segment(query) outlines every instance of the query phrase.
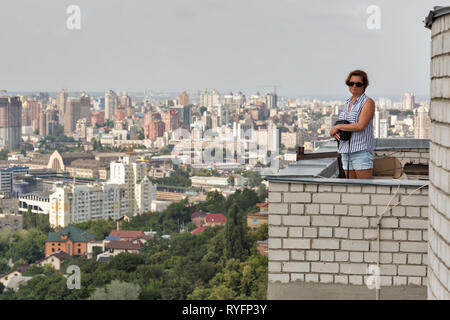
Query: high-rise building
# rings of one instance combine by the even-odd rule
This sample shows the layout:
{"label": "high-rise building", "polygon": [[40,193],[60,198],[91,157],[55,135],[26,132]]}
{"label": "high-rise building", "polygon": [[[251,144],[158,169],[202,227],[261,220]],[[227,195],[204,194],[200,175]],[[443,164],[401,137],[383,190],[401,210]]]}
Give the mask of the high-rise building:
{"label": "high-rise building", "polygon": [[47,92],[39,92],[37,95],[37,100],[45,104],[48,103],[49,99],[49,96]]}
{"label": "high-rise building", "polygon": [[51,227],[60,226],[64,227],[72,223],[76,223],[103,218],[104,220],[113,219],[117,219],[127,213],[125,210],[121,212],[121,196],[124,194],[121,189],[117,184],[104,184],[102,185],[84,185],[86,186],[74,185],[58,186],[53,194],[50,195],[50,201],[49,220]]}
{"label": "high-rise building", "polygon": [[414,110],[414,138],[423,139],[430,139],[430,124],[429,109],[422,105],[417,109]]}
{"label": "high-rise building", "polygon": [[124,157],[118,161],[110,163],[111,178],[107,183],[87,185],[63,185],[57,186],[56,191],[50,195],[50,200],[49,219],[51,226],[60,226],[64,227],[70,224],[103,218],[107,220],[110,218],[115,220],[124,215],[135,215],[150,211],[151,207],[151,202],[156,199],[156,186],[152,184],[147,175],[146,163],[142,162],[135,162],[129,157]]}
{"label": "high-rise building", "polygon": [[43,136],[47,136],[48,135],[47,128],[47,115],[45,111],[46,110],[41,110],[39,117],[39,135]]}
{"label": "high-rise building", "polygon": [[88,124],[90,124],[91,120],[91,109],[90,111],[91,105],[91,98],[85,93],[83,93],[80,98],[80,119],[85,118]]}
{"label": "high-rise building", "polygon": [[162,118],[162,120],[165,124],[165,129],[167,132],[171,132],[175,130],[179,127],[179,115],[178,111],[172,108],[170,108],[167,112],[163,113]]}
{"label": "high-rise building", "polygon": [[374,120],[373,124],[374,130],[374,137],[376,138],[380,138],[380,126],[381,114],[378,108],[377,106],[374,115]]}
{"label": "high-rise building", "polygon": [[387,138],[388,127],[388,119],[380,119],[379,132],[379,138]]}
{"label": "high-rise building", "polygon": [[144,162],[135,162],[132,156],[126,156],[117,161],[110,163],[110,180],[107,182],[124,186],[125,190],[125,196],[127,204],[127,208],[128,214],[136,215],[140,212],[149,211],[150,209],[150,204],[149,199],[151,202],[152,185],[147,176],[147,164]]}
{"label": "high-rise building", "polygon": [[212,128],[212,121],[211,116],[206,110],[201,117],[201,120],[206,131]]}
{"label": "high-rise building", "polygon": [[165,129],[165,123],[160,120],[156,120],[151,122],[150,123],[148,131],[149,133],[149,139],[154,141],[155,140],[159,137],[161,137],[164,135]]}
{"label": "high-rise building", "polygon": [[398,116],[396,115],[391,115],[390,118],[390,124],[391,126],[395,126],[398,120]]}
{"label": "high-rise building", "polygon": [[415,102],[414,99],[414,94],[410,92],[409,92],[405,93],[405,94],[403,106],[404,110],[413,110]]}
{"label": "high-rise building", "polygon": [[13,191],[13,182],[16,178],[17,176],[24,175],[28,175],[29,173],[29,167],[21,166],[12,166],[10,167],[4,167],[0,168],[0,192],[2,193],[11,194]]}
{"label": "high-rise building", "polygon": [[64,115],[66,110],[68,95],[68,91],[65,89],[63,89],[63,90],[59,92],[57,98],[57,102],[56,100],[58,110],[59,124],[64,125]]}
{"label": "high-rise building", "polygon": [[270,109],[276,109],[277,107],[277,94],[275,93],[268,93],[266,96],[266,104],[269,110]]}
{"label": "high-rise building", "polygon": [[210,92],[207,90],[202,91],[199,96],[200,101],[199,102],[199,107],[203,106],[208,108],[208,110],[213,107],[218,105],[220,101],[220,95],[218,91],[214,89]]}
{"label": "high-rise building", "polygon": [[120,104],[126,109],[131,108],[132,106],[132,101],[131,97],[129,97],[127,93],[124,93],[120,99]]}
{"label": "high-rise building", "polygon": [[67,101],[66,110],[64,116],[64,133],[70,133],[74,131],[76,126],[76,122],[80,117],[80,109],[81,103],[80,99],[69,98]]}
{"label": "high-rise building", "polygon": [[229,107],[226,105],[219,105],[217,111],[219,117],[220,125],[227,125],[229,122]]}
{"label": "high-rise building", "polygon": [[0,148],[6,148],[10,150],[14,150],[20,148],[21,141],[22,127],[22,104],[19,97],[0,97]]}
{"label": "high-rise building", "polygon": [[179,116],[179,122],[180,120],[182,124],[186,126],[190,126],[192,118],[192,105],[187,105],[183,106],[178,106],[171,108],[174,109],[178,112]]}
{"label": "high-rise building", "polygon": [[184,105],[182,106],[189,105],[189,97],[185,91],[183,91],[181,95],[178,98],[178,105]]}
{"label": "high-rise building", "polygon": [[224,95],[224,105],[226,105],[231,106],[233,103],[233,94],[232,92],[228,93],[230,94]]}
{"label": "high-rise building", "polygon": [[110,90],[105,95],[105,120],[113,120],[114,112],[118,105],[118,101],[119,99],[117,95],[114,91]]}
{"label": "high-rise building", "polygon": [[22,105],[22,127],[30,127],[25,130],[28,131],[34,132],[38,129],[39,123],[39,114],[41,105],[38,101],[31,99],[27,99],[24,97]]}

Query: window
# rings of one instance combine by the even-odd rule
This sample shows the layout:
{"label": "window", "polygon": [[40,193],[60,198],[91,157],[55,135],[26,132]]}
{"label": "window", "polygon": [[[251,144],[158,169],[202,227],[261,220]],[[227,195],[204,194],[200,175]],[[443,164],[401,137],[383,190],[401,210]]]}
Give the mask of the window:
{"label": "window", "polygon": [[56,249],[52,248],[52,252],[55,252],[55,250]]}
{"label": "window", "polygon": [[254,220],[253,218],[253,224],[257,224],[258,222],[259,221],[255,218]]}
{"label": "window", "polygon": [[80,245],[82,244],[78,243],[78,247],[82,246]]}
{"label": "window", "polygon": [[52,243],[52,246],[55,246],[55,243]]}
{"label": "window", "polygon": [[81,249],[78,249],[78,254],[81,254]]}

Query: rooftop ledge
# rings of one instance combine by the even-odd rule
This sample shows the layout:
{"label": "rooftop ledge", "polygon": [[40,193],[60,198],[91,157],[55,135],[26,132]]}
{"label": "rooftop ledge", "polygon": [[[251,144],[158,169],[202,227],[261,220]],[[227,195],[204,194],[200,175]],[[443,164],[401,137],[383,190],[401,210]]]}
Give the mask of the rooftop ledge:
{"label": "rooftop ledge", "polygon": [[389,186],[412,187],[428,186],[429,183],[428,180],[412,180],[390,179],[352,179],[330,178],[322,178],[306,177],[273,175],[269,175],[264,178],[270,182],[283,183],[302,183],[331,184],[339,184],[346,185],[350,184],[355,185],[368,185]]}
{"label": "rooftop ledge", "polygon": [[[395,186],[405,186],[418,187],[428,185],[428,172],[429,150],[430,144],[429,139],[397,138],[376,138],[374,145],[374,177],[371,179],[346,179],[342,167],[339,168],[338,160],[337,145],[335,141],[331,140],[322,145],[319,149],[314,152],[306,154],[304,152],[304,148],[299,147],[297,151],[297,161],[289,164],[288,167],[280,169],[276,172],[268,172],[262,177],[270,182],[289,183],[343,184],[364,185]],[[397,158],[394,162],[381,159]],[[391,169],[396,170],[395,174],[391,172]],[[384,170],[387,174],[382,174]],[[401,172],[398,171],[401,166]]]}

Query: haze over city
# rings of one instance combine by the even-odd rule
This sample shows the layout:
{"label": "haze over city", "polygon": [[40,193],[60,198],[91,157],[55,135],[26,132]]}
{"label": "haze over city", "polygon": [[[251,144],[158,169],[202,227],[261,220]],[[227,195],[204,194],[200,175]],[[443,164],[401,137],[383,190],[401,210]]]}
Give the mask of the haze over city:
{"label": "haze over city", "polygon": [[[349,70],[361,68],[368,72],[371,83],[367,93],[375,97],[400,97],[406,92],[415,92],[417,97],[429,97],[429,47],[422,44],[429,43],[427,30],[423,26],[424,14],[440,1],[362,1],[358,0],[309,2],[292,0],[270,1],[135,1],[40,1],[3,1],[0,7],[0,40],[6,49],[0,52],[0,88],[11,92],[42,91],[56,92],[64,88],[74,91],[106,91],[110,89],[134,92],[149,90],[179,92],[196,92],[203,88],[217,89],[222,93],[241,90],[250,93],[267,90],[277,84],[277,94],[286,96],[331,97],[346,97],[347,91],[343,82]],[[70,30],[66,28],[67,6],[77,4],[81,10],[80,30]],[[369,30],[366,23],[370,15],[366,11],[371,4],[380,7],[381,29]]]}

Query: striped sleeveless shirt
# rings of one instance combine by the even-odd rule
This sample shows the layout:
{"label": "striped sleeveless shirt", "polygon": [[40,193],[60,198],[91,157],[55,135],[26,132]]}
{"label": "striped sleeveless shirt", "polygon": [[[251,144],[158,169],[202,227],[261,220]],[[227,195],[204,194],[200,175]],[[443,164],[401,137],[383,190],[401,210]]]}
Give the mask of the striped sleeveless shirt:
{"label": "striped sleeveless shirt", "polygon": [[[350,153],[362,151],[370,151],[373,155],[374,144],[373,117],[363,131],[353,131],[350,142]],[[364,93],[352,104],[350,112],[348,112],[348,107],[351,101],[352,97],[347,100],[343,110],[339,113],[339,120],[346,120],[352,123],[357,123],[361,112],[362,108],[369,97]],[[349,153],[349,141],[340,141],[339,146],[338,153]]]}

